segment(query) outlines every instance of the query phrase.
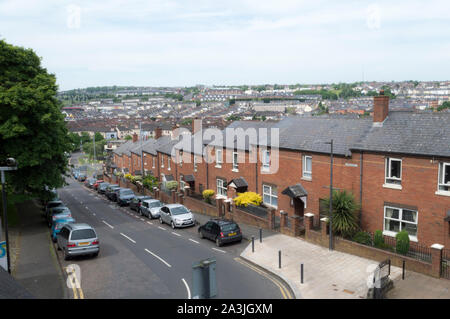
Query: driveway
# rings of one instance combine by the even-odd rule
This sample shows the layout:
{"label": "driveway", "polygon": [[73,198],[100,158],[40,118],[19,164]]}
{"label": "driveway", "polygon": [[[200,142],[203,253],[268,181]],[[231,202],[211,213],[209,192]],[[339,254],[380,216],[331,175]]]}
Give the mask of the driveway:
{"label": "driveway", "polygon": [[[274,273],[282,278],[289,284],[296,294],[296,298],[321,299],[353,299],[366,298],[368,287],[367,283],[370,279],[377,262],[356,256],[336,251],[331,251],[327,248],[309,243],[302,239],[279,234],[265,238],[262,244],[255,239],[255,250],[253,254],[251,243],[240,256]],[[391,266],[391,279],[401,278],[401,268]],[[304,284],[300,283],[300,263],[304,263]],[[278,250],[282,250],[282,268],[279,269]]]}

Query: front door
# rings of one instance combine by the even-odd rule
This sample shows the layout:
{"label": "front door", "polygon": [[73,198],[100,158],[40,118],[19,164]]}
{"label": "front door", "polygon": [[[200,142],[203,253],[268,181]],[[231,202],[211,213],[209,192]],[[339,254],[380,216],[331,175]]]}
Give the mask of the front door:
{"label": "front door", "polygon": [[295,198],[293,199],[294,207],[294,212],[296,216],[304,217],[304,202],[299,198]]}

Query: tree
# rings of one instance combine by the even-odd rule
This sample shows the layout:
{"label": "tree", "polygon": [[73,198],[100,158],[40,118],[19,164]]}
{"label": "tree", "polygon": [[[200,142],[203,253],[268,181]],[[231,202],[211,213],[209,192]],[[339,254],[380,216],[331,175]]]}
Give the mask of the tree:
{"label": "tree", "polygon": [[[356,201],[352,193],[347,192],[345,189],[341,191],[333,191],[332,214],[332,226],[333,232],[340,235],[344,237],[349,237],[353,236],[358,229],[358,221],[357,212],[359,211],[360,207]],[[330,199],[326,198],[323,203],[324,207],[329,207],[330,203]],[[325,213],[329,215],[329,210]]]}
{"label": "tree", "polygon": [[132,136],[130,135],[126,135],[124,139],[128,141],[128,140],[132,140]]}
{"label": "tree", "polygon": [[68,160],[64,153],[73,150],[61,110],[62,104],[57,98],[57,88],[55,76],[48,73],[46,69],[42,67],[40,58],[32,50],[14,46],[0,39],[0,160],[12,157],[16,159],[18,164],[18,170],[6,174],[7,181],[10,189],[20,193],[25,191],[37,196],[48,197],[49,193],[46,189],[57,188],[63,186],[65,182],[63,175],[67,168]]}

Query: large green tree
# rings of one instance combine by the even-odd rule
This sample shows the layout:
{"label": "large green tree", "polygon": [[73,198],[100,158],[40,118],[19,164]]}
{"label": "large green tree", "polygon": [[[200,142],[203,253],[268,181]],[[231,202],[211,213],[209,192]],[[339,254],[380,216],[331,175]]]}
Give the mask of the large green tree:
{"label": "large green tree", "polygon": [[14,46],[0,39],[0,162],[9,157],[16,158],[19,170],[7,173],[7,180],[10,190],[21,192],[26,191],[36,195],[46,195],[45,187],[53,188],[62,186],[64,182],[63,174],[66,170],[68,160],[64,153],[71,151],[71,143],[61,110],[61,104],[56,97],[57,89],[55,76],[48,73],[46,69],[42,67],[40,58],[32,50]]}

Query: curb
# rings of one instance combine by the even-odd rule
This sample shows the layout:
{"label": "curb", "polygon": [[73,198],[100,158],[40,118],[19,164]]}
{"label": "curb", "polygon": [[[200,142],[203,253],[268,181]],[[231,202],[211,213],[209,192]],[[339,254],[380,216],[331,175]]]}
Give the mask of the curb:
{"label": "curb", "polygon": [[292,283],[288,283],[291,281],[284,276],[279,274],[277,274],[266,268],[260,265],[241,255],[239,257],[247,262],[256,268],[257,268],[267,273],[276,278],[287,288],[294,298],[295,299],[299,299],[300,293],[298,289],[292,288]]}

